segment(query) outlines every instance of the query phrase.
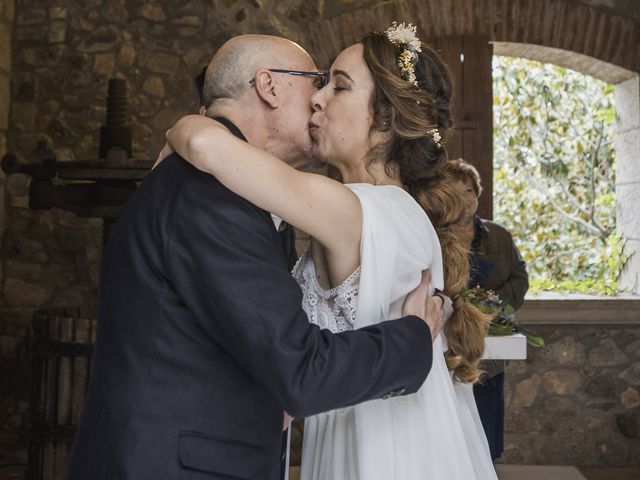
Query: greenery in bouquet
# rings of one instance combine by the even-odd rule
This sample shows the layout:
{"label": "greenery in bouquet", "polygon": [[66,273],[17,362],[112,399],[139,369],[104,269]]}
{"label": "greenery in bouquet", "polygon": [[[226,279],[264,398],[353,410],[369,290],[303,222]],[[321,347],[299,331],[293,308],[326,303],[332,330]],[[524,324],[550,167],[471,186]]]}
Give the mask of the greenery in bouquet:
{"label": "greenery in bouquet", "polygon": [[465,290],[464,295],[465,299],[471,303],[484,313],[493,317],[489,329],[489,335],[498,336],[510,335],[514,333],[519,333],[524,335],[527,339],[527,343],[535,347],[540,347],[544,346],[544,339],[530,330],[518,325],[513,307],[503,302],[498,294],[490,290],[488,290],[478,287]]}

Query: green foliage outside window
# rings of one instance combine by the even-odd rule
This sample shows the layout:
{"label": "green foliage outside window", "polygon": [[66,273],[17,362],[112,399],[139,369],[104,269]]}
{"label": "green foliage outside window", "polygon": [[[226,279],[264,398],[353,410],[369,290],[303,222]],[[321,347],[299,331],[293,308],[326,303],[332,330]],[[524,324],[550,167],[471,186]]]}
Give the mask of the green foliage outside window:
{"label": "green foliage outside window", "polygon": [[616,231],[614,138],[616,113],[612,85],[565,68],[516,58],[495,56],[493,65],[494,111],[494,219],[512,232],[516,244],[525,258],[530,278],[531,294],[545,290],[613,295],[618,293],[618,278],[627,258],[621,253],[625,242]]}

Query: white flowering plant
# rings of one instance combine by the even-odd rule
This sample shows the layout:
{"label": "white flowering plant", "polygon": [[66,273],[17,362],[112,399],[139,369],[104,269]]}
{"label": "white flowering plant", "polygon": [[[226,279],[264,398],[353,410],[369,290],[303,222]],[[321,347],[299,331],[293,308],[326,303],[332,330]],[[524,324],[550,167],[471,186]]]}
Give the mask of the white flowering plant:
{"label": "white flowering plant", "polygon": [[416,27],[410,23],[408,24],[403,23],[399,24],[394,21],[391,26],[387,29],[386,34],[389,41],[395,45],[398,50],[398,66],[400,67],[402,78],[418,86],[415,74],[415,67],[418,61],[418,53],[422,51],[421,46],[421,42],[416,33],[417,31]]}

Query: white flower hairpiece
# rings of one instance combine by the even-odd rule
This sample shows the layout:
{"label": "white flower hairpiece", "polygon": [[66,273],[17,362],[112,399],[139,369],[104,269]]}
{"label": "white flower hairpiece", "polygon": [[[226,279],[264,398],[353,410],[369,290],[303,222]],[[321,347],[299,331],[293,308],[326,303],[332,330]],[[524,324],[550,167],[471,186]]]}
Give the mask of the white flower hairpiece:
{"label": "white flower hairpiece", "polygon": [[387,39],[397,47],[399,51],[398,58],[398,65],[401,70],[401,74],[402,78],[418,86],[415,74],[415,66],[418,61],[418,53],[421,52],[421,42],[416,34],[416,27],[411,24],[400,23],[399,26],[395,20],[390,27],[386,30]]}
{"label": "white flower hairpiece", "polygon": [[441,143],[440,142],[442,138],[437,128],[433,128],[428,130],[427,129],[427,134],[431,136],[434,142],[439,148],[441,147]]}

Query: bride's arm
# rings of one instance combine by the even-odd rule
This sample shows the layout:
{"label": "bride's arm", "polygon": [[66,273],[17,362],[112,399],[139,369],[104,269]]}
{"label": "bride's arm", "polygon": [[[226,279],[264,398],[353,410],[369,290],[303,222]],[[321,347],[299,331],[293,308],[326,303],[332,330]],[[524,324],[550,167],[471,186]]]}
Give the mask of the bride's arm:
{"label": "bride's arm", "polygon": [[359,245],[362,226],[362,215],[360,203],[356,195],[344,185],[321,175],[297,171],[278,158],[235,137],[218,122],[204,116],[192,115],[181,119],[167,133],[168,144],[180,155],[199,169],[213,175],[229,189],[265,210],[273,213],[312,236],[331,251],[341,251],[346,246]]}

